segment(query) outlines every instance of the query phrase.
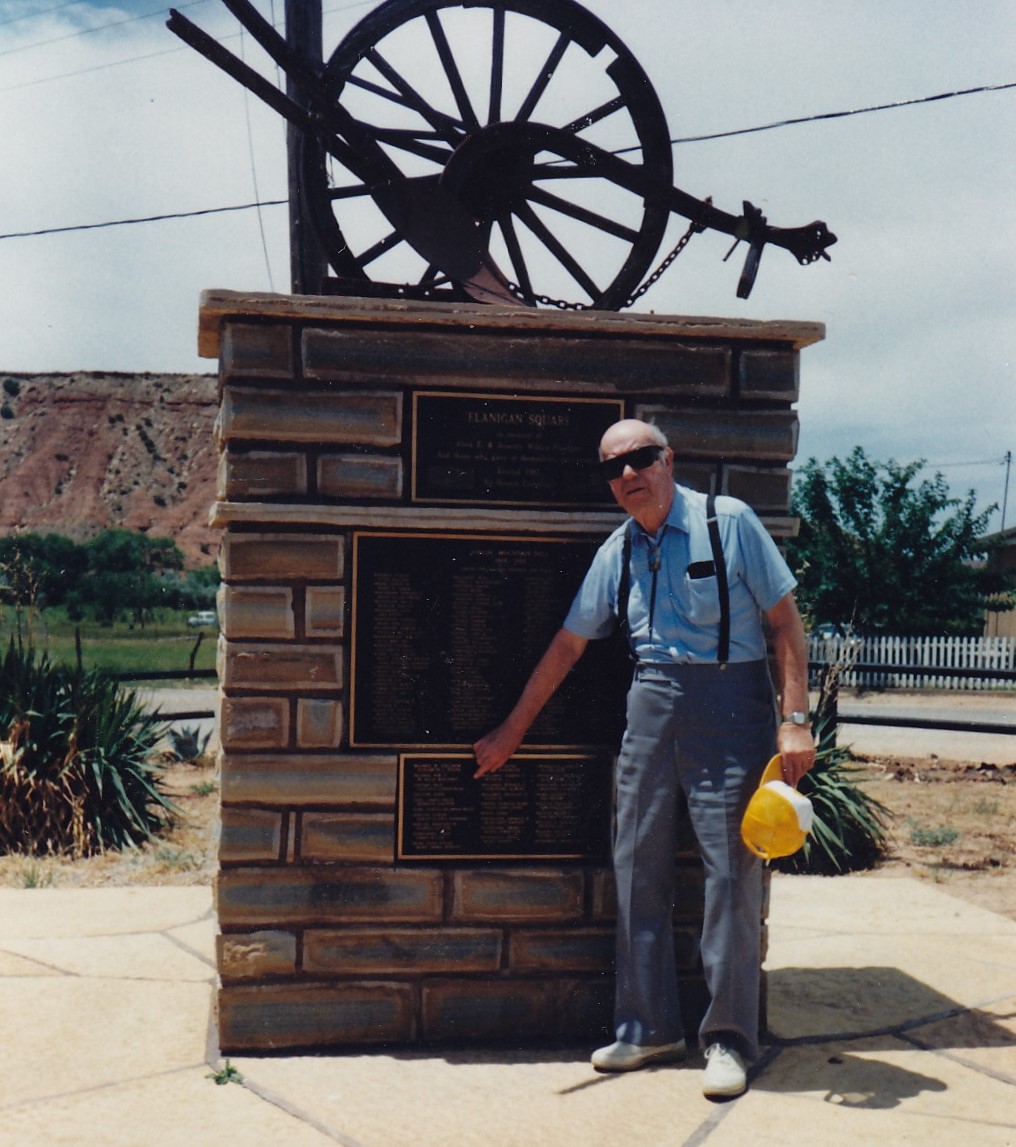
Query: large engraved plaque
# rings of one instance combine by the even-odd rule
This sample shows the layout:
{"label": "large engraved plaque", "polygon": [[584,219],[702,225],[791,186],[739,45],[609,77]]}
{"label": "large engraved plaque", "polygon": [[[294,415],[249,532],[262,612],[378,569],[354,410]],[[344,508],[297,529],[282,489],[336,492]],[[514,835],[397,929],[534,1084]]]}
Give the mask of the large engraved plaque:
{"label": "large engraved plaque", "polygon": [[611,770],[609,760],[565,754],[514,757],[500,771],[475,780],[476,763],[469,754],[402,754],[399,767],[396,861],[419,862],[478,860],[576,860],[601,863],[608,859],[611,804]]}
{"label": "large engraved plaque", "polygon": [[608,487],[596,470],[595,447],[605,430],[625,415],[622,400],[514,396],[421,391],[413,394],[413,438],[411,498],[415,502],[557,508],[584,508],[614,505]]}
{"label": "large engraved plaque", "polygon": [[[351,747],[468,747],[507,716],[534,667],[561,624],[600,539],[577,537],[543,538],[474,534],[359,532],[354,534],[349,739]],[[534,724],[524,744],[531,749],[617,748],[631,668],[620,642],[594,642]]]}

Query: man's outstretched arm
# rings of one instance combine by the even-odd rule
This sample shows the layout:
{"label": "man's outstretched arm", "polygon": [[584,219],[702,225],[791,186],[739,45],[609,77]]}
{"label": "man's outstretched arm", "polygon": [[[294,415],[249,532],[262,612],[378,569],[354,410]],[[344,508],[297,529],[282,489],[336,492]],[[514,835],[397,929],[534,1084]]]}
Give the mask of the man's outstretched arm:
{"label": "man's outstretched arm", "polygon": [[585,650],[589,641],[562,627],[557,633],[533,671],[515,706],[504,722],[473,745],[478,768],[474,776],[479,777],[498,770],[516,751],[530,727]]}

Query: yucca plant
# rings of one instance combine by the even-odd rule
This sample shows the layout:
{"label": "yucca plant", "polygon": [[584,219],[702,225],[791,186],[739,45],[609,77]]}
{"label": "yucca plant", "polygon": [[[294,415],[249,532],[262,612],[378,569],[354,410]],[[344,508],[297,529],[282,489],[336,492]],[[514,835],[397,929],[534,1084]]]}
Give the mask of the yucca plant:
{"label": "yucca plant", "polygon": [[145,711],[133,692],[124,690],[106,673],[57,666],[30,646],[12,639],[0,668],[0,852],[36,855],[61,852],[83,857],[102,850],[140,844],[158,832],[173,806],[160,788],[158,774],[148,761],[165,728],[158,717]]}
{"label": "yucca plant", "polygon": [[815,766],[798,783],[798,791],[812,801],[814,818],[811,832],[800,852],[773,862],[773,867],[784,872],[834,875],[873,867],[886,852],[889,844],[888,826],[893,813],[859,784],[862,770],[851,766],[850,749],[836,745],[835,707],[829,701],[837,686],[840,666],[830,668],[823,686],[813,723],[818,750]]}

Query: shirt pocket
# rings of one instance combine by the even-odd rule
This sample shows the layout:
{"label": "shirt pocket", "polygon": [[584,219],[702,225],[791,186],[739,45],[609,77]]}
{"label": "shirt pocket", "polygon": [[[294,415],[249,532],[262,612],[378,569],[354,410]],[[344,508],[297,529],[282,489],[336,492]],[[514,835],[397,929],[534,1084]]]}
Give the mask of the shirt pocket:
{"label": "shirt pocket", "polygon": [[[718,582],[714,569],[705,576],[700,575],[705,571],[694,571],[700,576],[692,576],[693,566],[689,570],[685,577],[685,591],[688,603],[688,620],[694,626],[708,627],[718,625],[720,617]],[[699,563],[707,564],[711,567],[713,563]]]}

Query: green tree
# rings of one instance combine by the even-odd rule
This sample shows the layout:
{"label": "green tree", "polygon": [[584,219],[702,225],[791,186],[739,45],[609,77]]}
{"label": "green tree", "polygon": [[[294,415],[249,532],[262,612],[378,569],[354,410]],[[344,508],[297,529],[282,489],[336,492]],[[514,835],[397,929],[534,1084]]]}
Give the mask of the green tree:
{"label": "green tree", "polygon": [[88,561],[86,550],[64,536],[53,533],[42,534],[27,532],[0,537],[0,599],[10,604],[29,607],[57,605],[62,603],[69,592],[73,591],[85,571]]}
{"label": "green tree", "polygon": [[952,497],[943,475],[923,476],[924,460],[904,464],[874,461],[858,446],[844,460],[834,457],[823,465],[811,458],[795,478],[791,509],[802,520],[799,535],[788,544],[788,557],[799,580],[798,600],[814,622],[854,623],[862,632],[916,635],[972,635],[982,632],[984,611],[1016,608],[1012,576],[987,570],[982,563],[990,548],[983,539],[993,507],[976,514],[972,490],[963,499]]}
{"label": "green tree", "polygon": [[88,556],[89,576],[84,586],[83,600],[92,606],[100,620],[110,623],[121,613],[127,611],[142,627],[155,607],[175,604],[172,592],[170,575],[183,568],[183,555],[171,538],[153,537],[123,529],[110,529],[103,532],[85,546]]}

